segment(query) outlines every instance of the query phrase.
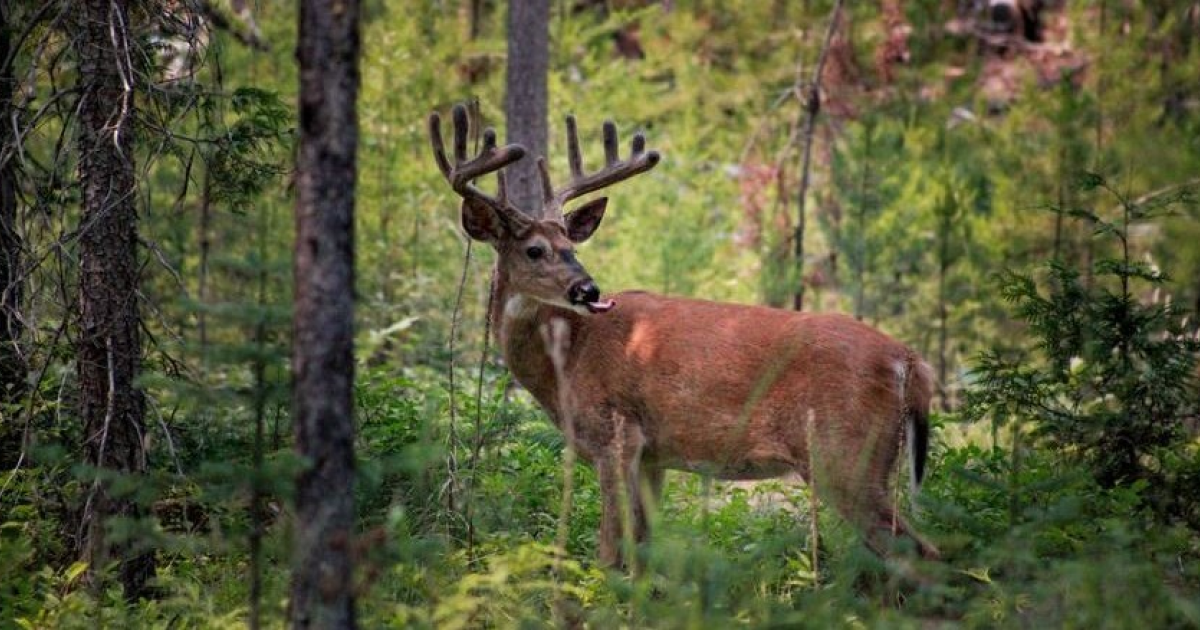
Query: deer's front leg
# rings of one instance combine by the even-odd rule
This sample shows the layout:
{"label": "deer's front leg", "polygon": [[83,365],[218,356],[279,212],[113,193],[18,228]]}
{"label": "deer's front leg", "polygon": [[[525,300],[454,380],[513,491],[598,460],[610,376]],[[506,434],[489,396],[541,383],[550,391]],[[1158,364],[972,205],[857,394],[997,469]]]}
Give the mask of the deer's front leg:
{"label": "deer's front leg", "polygon": [[637,474],[629,485],[631,494],[637,499],[634,503],[635,531],[635,538],[638,543],[645,543],[650,537],[650,516],[660,503],[665,471],[661,468],[643,461],[635,461],[633,465]]}
{"label": "deer's front leg", "polygon": [[619,467],[610,456],[596,459],[596,468],[600,486],[602,506],[598,542],[598,558],[601,565],[608,567],[619,567],[621,560],[620,540],[621,536],[621,488]]}
{"label": "deer's front leg", "polygon": [[602,509],[598,543],[599,562],[606,567],[632,566],[632,558],[626,558],[627,562],[622,562],[625,543],[641,543],[648,537],[648,518],[637,461],[622,461],[617,458],[606,458],[597,462],[596,467],[601,491]]}
{"label": "deer's front leg", "polygon": [[644,541],[648,534],[648,518],[643,488],[641,457],[645,441],[641,428],[635,423],[629,422],[623,414],[614,412],[606,425],[611,428],[601,454],[595,460],[601,489],[602,511],[598,548],[600,562],[608,566],[617,566],[621,563],[623,540],[635,543]]}

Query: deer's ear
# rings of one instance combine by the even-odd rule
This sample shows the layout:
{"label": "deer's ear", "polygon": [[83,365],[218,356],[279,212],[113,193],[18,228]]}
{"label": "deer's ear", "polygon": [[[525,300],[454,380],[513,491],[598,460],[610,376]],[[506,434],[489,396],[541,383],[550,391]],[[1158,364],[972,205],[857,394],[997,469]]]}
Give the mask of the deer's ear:
{"label": "deer's ear", "polygon": [[607,204],[607,197],[602,197],[586,203],[564,217],[568,238],[575,243],[581,243],[589,239],[601,223]]}
{"label": "deer's ear", "polygon": [[468,236],[476,240],[487,242],[495,242],[501,239],[504,228],[501,219],[493,209],[486,204],[472,199],[464,199],[461,208],[461,223]]}

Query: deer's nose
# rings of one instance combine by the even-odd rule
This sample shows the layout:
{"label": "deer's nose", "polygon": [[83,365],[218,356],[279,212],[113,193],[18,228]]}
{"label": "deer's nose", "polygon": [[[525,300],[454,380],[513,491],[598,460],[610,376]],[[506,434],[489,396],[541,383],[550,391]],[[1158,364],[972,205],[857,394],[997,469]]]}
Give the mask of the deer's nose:
{"label": "deer's nose", "polygon": [[573,304],[584,304],[597,302],[600,298],[600,290],[591,279],[578,282],[571,286],[568,292],[568,300]]}

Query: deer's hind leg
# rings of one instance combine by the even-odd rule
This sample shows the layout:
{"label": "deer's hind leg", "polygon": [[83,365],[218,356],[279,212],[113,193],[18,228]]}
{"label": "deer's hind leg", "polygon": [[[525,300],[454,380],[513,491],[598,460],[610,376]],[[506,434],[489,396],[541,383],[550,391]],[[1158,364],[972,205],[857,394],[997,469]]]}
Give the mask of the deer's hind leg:
{"label": "deer's hind leg", "polygon": [[874,521],[864,533],[865,544],[882,557],[888,556],[896,540],[906,538],[915,543],[918,552],[924,559],[935,560],[940,559],[940,551],[911,526],[900,512],[899,508],[887,495],[880,497]]}
{"label": "deer's hind leg", "polygon": [[[899,428],[885,422],[871,425],[885,428],[854,435],[852,440],[845,434],[834,436],[814,433],[807,470],[802,468],[811,487],[845,519],[859,531],[867,547],[881,557],[892,556],[897,538],[911,539],[922,556],[933,559],[939,558],[939,552],[906,521],[895,502],[896,494],[890,481],[900,459],[903,442]],[[898,477],[894,483],[902,483]]]}
{"label": "deer's hind leg", "polygon": [[[856,527],[862,536],[865,544],[878,555],[885,558],[894,555],[895,543],[904,537],[914,542],[918,552],[925,558],[936,559],[940,557],[939,551],[913,528],[903,516],[897,503],[895,487],[889,484],[889,473],[897,459],[883,455],[876,460],[876,465],[858,469],[854,472],[844,471],[844,475],[833,479],[824,484],[818,483],[824,491],[821,496],[828,496],[840,515]],[[899,484],[902,480],[897,478],[894,483]]]}

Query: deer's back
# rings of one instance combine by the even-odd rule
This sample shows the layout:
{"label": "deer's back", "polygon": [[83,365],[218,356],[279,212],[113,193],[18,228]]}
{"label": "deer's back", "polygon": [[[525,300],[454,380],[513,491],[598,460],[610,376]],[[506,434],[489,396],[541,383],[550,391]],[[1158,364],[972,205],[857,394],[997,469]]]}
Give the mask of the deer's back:
{"label": "deer's back", "polygon": [[909,348],[867,325],[842,315],[790,311],[630,292],[614,296],[618,307],[604,315],[586,318],[574,350],[573,389],[580,393],[579,404],[612,408],[640,423],[654,455],[680,466],[726,458],[785,463],[804,458],[803,447],[808,426],[823,434],[836,433],[840,439],[875,439],[880,431],[898,431],[902,380],[913,356]]}

